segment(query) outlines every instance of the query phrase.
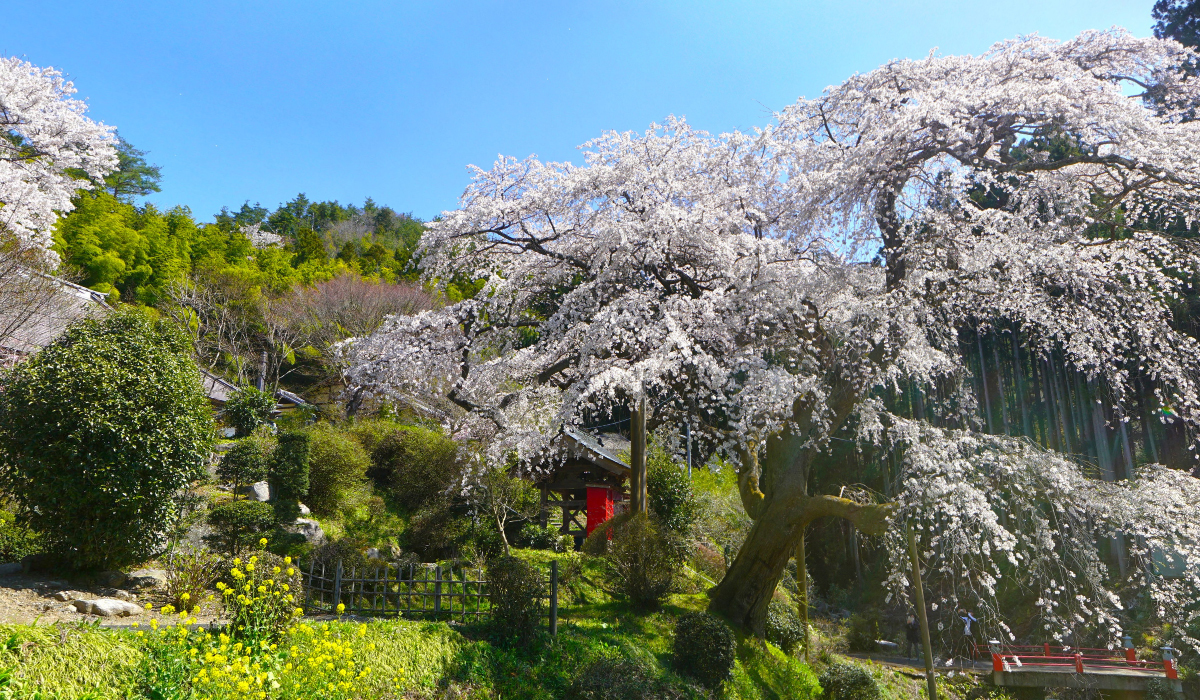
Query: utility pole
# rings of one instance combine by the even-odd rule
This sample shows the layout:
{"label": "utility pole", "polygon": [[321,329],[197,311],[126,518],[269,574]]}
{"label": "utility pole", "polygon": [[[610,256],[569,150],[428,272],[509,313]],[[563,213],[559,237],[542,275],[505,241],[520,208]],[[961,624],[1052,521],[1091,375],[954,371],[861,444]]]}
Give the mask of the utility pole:
{"label": "utility pole", "polygon": [[646,474],[646,407],[645,398],[640,398],[631,409],[630,429],[631,439],[631,501],[632,511],[636,513],[646,513],[648,509]]}
{"label": "utility pole", "polygon": [[267,351],[262,351],[260,359],[259,371],[256,385],[257,391],[265,391],[265,382],[267,370]]}
{"label": "utility pole", "polygon": [[928,700],[937,700],[936,680],[933,668],[933,660],[928,619],[925,604],[916,537],[910,521],[907,528],[911,572],[922,636],[928,693]]}
{"label": "utility pole", "polygon": [[689,481],[692,479],[692,452],[691,445],[690,422],[685,424],[686,456],[687,469]]}

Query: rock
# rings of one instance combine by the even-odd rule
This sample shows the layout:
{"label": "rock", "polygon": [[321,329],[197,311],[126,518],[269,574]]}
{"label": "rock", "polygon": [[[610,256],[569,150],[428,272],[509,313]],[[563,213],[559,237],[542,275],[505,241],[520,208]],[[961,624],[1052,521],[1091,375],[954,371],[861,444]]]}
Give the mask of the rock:
{"label": "rock", "polygon": [[105,571],[97,574],[97,582],[102,585],[115,588],[124,585],[127,579],[127,575],[119,571]]}
{"label": "rock", "polygon": [[260,481],[250,485],[242,486],[237,489],[237,494],[245,496],[251,500],[265,502],[270,500],[270,488],[268,482],[264,481]]}
{"label": "rock", "polygon": [[14,563],[8,563],[0,564],[0,576],[9,576],[23,573],[23,565],[18,562]]}
{"label": "rock", "polygon": [[367,559],[374,560],[382,560],[383,558],[378,548],[369,548],[365,550],[365,555]]}
{"label": "rock", "polygon": [[[124,601],[137,601],[137,596],[129,591],[120,589],[105,589],[100,592],[103,597],[112,598]],[[137,579],[131,578],[132,581]]]}
{"label": "rock", "polygon": [[876,640],[875,642],[879,649],[886,652],[899,652],[899,645],[894,642],[886,640]]}
{"label": "rock", "polygon": [[315,520],[304,518],[298,518],[290,529],[304,536],[306,540],[309,544],[319,544],[325,542],[325,535],[319,524]]}
{"label": "rock", "polygon": [[62,602],[68,602],[72,600],[74,596],[70,592],[66,591],[59,591],[50,596],[55,600]]}
{"label": "rock", "polygon": [[78,612],[85,614],[91,614],[103,617],[124,617],[134,615],[139,615],[142,611],[141,607],[131,602],[108,598],[102,598],[93,600],[77,600],[72,603]]}
{"label": "rock", "polygon": [[155,588],[165,584],[167,579],[167,574],[165,570],[159,569],[140,569],[130,573],[127,583],[129,588]]}
{"label": "rock", "polygon": [[311,515],[311,511],[304,503],[298,503],[299,511],[302,516],[306,516]]}

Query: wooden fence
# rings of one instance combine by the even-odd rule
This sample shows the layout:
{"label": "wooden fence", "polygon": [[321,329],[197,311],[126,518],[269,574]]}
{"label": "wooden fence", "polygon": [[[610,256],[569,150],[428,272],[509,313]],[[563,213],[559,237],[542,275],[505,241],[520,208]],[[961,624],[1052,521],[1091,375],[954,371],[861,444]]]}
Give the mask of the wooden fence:
{"label": "wooden fence", "polygon": [[[305,592],[304,607],[306,615],[338,614],[338,604],[344,605],[343,614],[374,617],[402,617],[424,619],[467,621],[491,614],[491,600],[483,569],[447,568],[431,564],[414,564],[402,565],[383,563],[370,569],[351,568],[347,572],[340,561],[332,568],[310,562],[307,573],[302,571]],[[548,622],[551,635],[556,635],[558,611],[558,562],[552,560],[548,578],[544,582],[544,594],[539,597],[548,602]]]}

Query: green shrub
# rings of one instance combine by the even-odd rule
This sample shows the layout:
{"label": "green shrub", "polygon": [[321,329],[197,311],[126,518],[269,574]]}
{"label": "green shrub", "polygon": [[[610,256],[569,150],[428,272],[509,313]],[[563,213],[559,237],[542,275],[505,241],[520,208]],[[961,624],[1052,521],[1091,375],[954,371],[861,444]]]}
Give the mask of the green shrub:
{"label": "green shrub", "polygon": [[878,611],[873,609],[869,609],[860,613],[856,613],[847,620],[847,643],[850,651],[859,652],[870,652],[876,650],[879,637],[879,626],[880,622]]}
{"label": "green shrub", "polygon": [[[476,530],[471,519],[461,512],[443,495],[411,515],[408,526],[401,535],[403,547],[418,554],[422,561],[435,561],[458,555],[462,547],[470,541]],[[501,551],[503,547],[497,532],[495,536],[496,549]]]}
{"label": "green shrub", "polygon": [[42,538],[35,532],[19,522],[12,512],[5,510],[0,510],[0,563],[18,562],[28,556],[41,553],[43,549]]}
{"label": "green shrub", "polygon": [[308,430],[311,440],[309,460],[309,482],[305,502],[316,515],[333,516],[349,505],[365,484],[367,471],[371,465],[370,459],[361,445],[349,436],[336,430],[328,424],[320,424]]}
{"label": "green shrub", "polygon": [[268,478],[271,489],[276,521],[281,524],[293,523],[300,514],[299,500],[308,494],[311,447],[311,435],[305,431],[284,431],[279,434],[277,446],[273,453]]}
{"label": "green shrub", "polygon": [[731,677],[735,661],[736,641],[732,630],[719,618],[707,612],[688,612],[680,616],[675,626],[674,657],[677,668],[682,672],[692,676],[708,689],[717,690],[723,682]]}
{"label": "green shrub", "polygon": [[383,439],[400,429],[402,425],[392,420],[378,418],[368,418],[364,419],[357,419],[343,425],[343,430],[359,443],[369,455],[374,455]]}
{"label": "green shrub", "polygon": [[116,568],[145,560],[161,549],[178,514],[175,499],[193,481],[203,477],[215,435],[211,409],[191,354],[190,341],[176,328],[131,310],[73,324],[59,339],[5,374],[5,390],[0,393],[0,485],[32,529],[43,535],[46,548],[67,565],[84,568]]}
{"label": "green shrub", "polygon": [[542,572],[528,563],[516,557],[506,556],[490,562],[487,568],[488,588],[491,604],[491,622],[493,629],[509,642],[526,643],[536,635],[542,621],[544,584]]}
{"label": "green shrub", "polygon": [[655,609],[674,588],[676,574],[685,559],[686,548],[674,532],[659,525],[654,519],[637,513],[614,527],[614,534],[606,555],[608,566],[607,576],[610,587],[636,607]]}
{"label": "green shrub", "polygon": [[276,404],[273,394],[265,391],[260,391],[252,387],[245,387],[234,393],[227,401],[224,407],[224,418],[227,424],[236,429],[236,435],[242,437],[251,435],[257,427],[268,422]]}
{"label": "green shrub", "polygon": [[521,541],[529,548],[541,550],[548,550],[556,552],[565,552],[573,546],[573,538],[563,535],[553,526],[543,526],[531,522],[523,525],[520,534]]}
{"label": "green shrub", "polygon": [[673,700],[686,696],[661,678],[657,677],[643,665],[631,660],[618,657],[604,656],[585,666],[572,681],[565,694],[565,700]]}
{"label": "green shrub", "polygon": [[221,574],[221,558],[205,549],[190,548],[173,550],[168,556],[166,563],[166,591],[172,605],[178,610],[190,612],[200,604],[211,586],[217,581]]}
{"label": "green shrub", "polygon": [[402,426],[382,438],[372,455],[374,465],[371,474],[378,484],[388,491],[399,505],[412,509],[421,508],[434,500],[456,482],[462,470],[458,457],[458,443],[433,430],[412,426]]}
{"label": "green shrub", "polygon": [[695,523],[698,508],[694,491],[686,473],[673,462],[667,459],[656,460],[647,471],[648,505],[650,511],[662,525],[678,533],[687,534]]}
{"label": "green shrub", "polygon": [[774,599],[769,603],[766,625],[766,639],[776,645],[787,654],[791,655],[798,645],[802,644],[804,639],[803,623],[794,606],[780,600]]}
{"label": "green shrub", "polygon": [[237,441],[222,457],[216,471],[221,483],[233,485],[235,488],[265,480],[268,476],[271,454],[274,448],[274,438],[264,434],[255,434]]}
{"label": "green shrub", "polygon": [[877,681],[866,669],[856,665],[835,662],[830,664],[822,673],[819,678],[819,682],[823,690],[824,696],[827,700],[880,700],[882,693]]}
{"label": "green shrub", "polygon": [[254,543],[270,531],[274,523],[274,513],[271,505],[267,503],[247,500],[235,500],[218,504],[210,508],[206,521],[215,532],[204,539],[213,546],[231,554],[237,554],[244,548]]}

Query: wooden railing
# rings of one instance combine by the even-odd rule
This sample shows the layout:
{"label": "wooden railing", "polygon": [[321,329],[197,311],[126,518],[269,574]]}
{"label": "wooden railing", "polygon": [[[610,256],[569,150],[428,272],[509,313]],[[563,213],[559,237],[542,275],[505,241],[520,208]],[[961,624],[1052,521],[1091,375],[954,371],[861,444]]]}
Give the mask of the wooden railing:
{"label": "wooden railing", "polygon": [[1003,645],[996,641],[991,641],[986,649],[975,645],[974,651],[977,658],[987,655],[991,656],[994,671],[1003,672],[1020,670],[1024,668],[1054,670],[1072,669],[1081,674],[1089,670],[1155,670],[1160,664],[1168,679],[1177,679],[1178,675],[1173,649],[1164,646],[1162,662],[1138,659],[1130,639],[1126,636],[1123,650],[1061,646],[1046,643],[1039,645]]}
{"label": "wooden railing", "polygon": [[[352,567],[347,571],[339,560],[332,568],[310,562],[307,572],[302,572],[305,593],[304,610],[308,615],[341,614],[371,617],[399,617],[465,621],[490,614],[492,605],[484,570],[448,567],[434,564],[406,564],[382,563],[369,569]],[[550,634],[556,636],[558,611],[558,562],[552,561],[540,598],[547,601]]]}

